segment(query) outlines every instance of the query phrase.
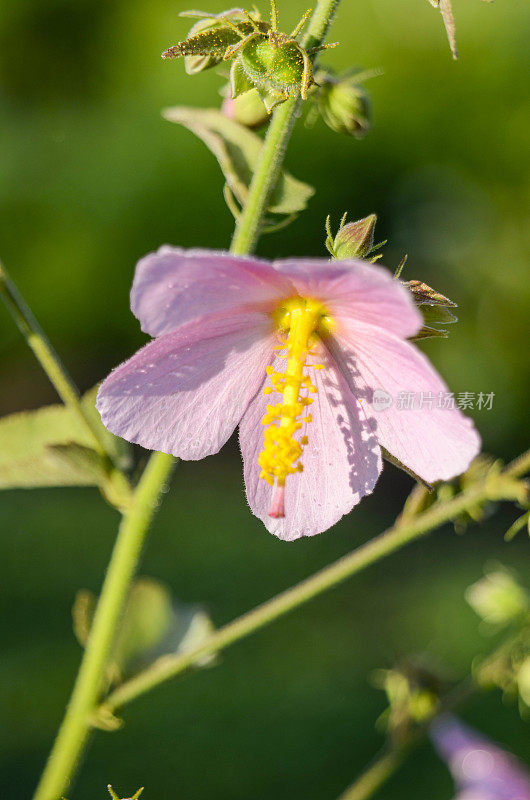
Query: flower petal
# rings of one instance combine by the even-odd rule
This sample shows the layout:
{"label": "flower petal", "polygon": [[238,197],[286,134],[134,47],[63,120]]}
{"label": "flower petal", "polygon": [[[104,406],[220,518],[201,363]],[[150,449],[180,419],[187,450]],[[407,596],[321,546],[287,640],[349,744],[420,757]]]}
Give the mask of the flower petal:
{"label": "flower petal", "polygon": [[[380,449],[360,406],[352,395],[344,379],[329,355],[318,355],[319,359],[325,363],[325,369],[309,371],[318,391],[310,408],[314,420],[300,429],[300,436],[307,435],[308,441],[301,458],[304,468],[303,472],[288,476],[285,485],[285,518],[273,518],[269,516],[274,489],[260,475],[258,460],[263,444],[264,427],[261,422],[268,402],[274,404],[276,396],[259,394],[250,405],[240,424],[240,442],[244,463],[244,471],[247,499],[254,514],[262,520],[269,531],[285,541],[320,533],[333,525],[366,495],[371,493],[381,470],[381,458]],[[276,357],[273,367],[275,371],[284,372],[286,364]]]}
{"label": "flower petal", "polygon": [[[480,438],[471,419],[464,416],[458,408],[440,408],[436,405],[449,393],[446,385],[424,354],[411,344],[381,331],[376,336],[371,328],[356,323],[330,343],[331,351],[348,380],[352,392],[362,403],[373,425],[374,432],[381,446],[413,472],[429,483],[452,478],[462,473],[480,450]],[[378,409],[373,405],[374,393],[379,390],[387,394],[388,407]],[[404,398],[409,393],[413,393],[414,408],[403,408],[399,397]]]}
{"label": "flower petal", "polygon": [[149,254],[138,262],[131,292],[131,310],[140,321],[143,331],[154,337],[169,332],[185,322],[219,311],[233,312],[266,309],[280,296],[288,296],[293,293],[293,289],[286,279],[276,274],[269,263],[251,257],[235,256],[221,251],[199,250],[185,250],[164,245],[155,253]]}
{"label": "flower petal", "polygon": [[159,450],[189,460],[196,460],[217,452],[228,439],[262,383],[264,371],[271,358],[275,341],[269,317],[258,313],[231,316],[219,315],[190,323],[149,343],[130,359],[113,371],[100,388],[96,404],[104,425],[113,433],[148,449]]}
{"label": "flower petal", "polygon": [[274,262],[274,269],[290,279],[301,296],[318,298],[323,301],[339,327],[341,319],[351,319],[386,329],[403,338],[410,337],[416,334],[423,324],[422,316],[415,306],[411,293],[385,268],[357,260],[350,260],[331,263],[323,259],[294,259]]}

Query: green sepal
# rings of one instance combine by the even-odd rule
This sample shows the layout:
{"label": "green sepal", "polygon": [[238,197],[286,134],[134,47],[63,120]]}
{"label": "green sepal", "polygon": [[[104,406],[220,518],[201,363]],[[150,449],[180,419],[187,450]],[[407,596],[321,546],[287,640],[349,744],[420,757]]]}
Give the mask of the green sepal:
{"label": "green sepal", "polygon": [[232,64],[230,72],[230,86],[231,98],[234,99],[244,93],[254,88],[254,84],[251,82],[239,60],[237,59]]}
{"label": "green sepal", "polygon": [[285,95],[276,93],[262,86],[258,85],[256,87],[259,95],[268,112],[270,113],[277,106],[284,102],[288,98]]}
{"label": "green sepal", "polygon": [[[184,12],[185,16],[201,17],[190,30],[186,39],[169,48],[162,53],[162,59],[185,57],[185,69],[188,74],[194,74],[212,68],[221,62],[228,47],[233,46],[244,37],[253,31],[253,27],[246,19],[242,10],[237,8],[218,15],[205,15],[201,12]],[[266,23],[256,20],[256,23],[265,34],[270,26]],[[237,32],[232,25],[226,24],[227,19],[236,24],[242,35],[238,36]]]}

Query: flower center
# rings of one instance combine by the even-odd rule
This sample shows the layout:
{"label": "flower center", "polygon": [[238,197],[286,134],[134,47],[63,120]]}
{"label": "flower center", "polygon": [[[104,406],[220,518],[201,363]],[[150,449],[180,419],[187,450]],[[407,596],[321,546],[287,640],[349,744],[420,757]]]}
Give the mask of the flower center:
{"label": "flower center", "polygon": [[[286,476],[303,471],[303,466],[299,459],[308,440],[305,435],[298,440],[295,436],[305,422],[311,422],[311,414],[303,414],[314,400],[301,394],[303,389],[315,394],[317,390],[310,377],[304,370],[307,366],[307,358],[320,336],[329,333],[332,324],[323,305],[318,300],[295,297],[283,302],[274,314],[274,320],[278,328],[287,338],[277,350],[288,350],[280,356],[287,359],[285,373],[275,372],[271,366],[266,369],[272,385],[264,388],[264,394],[280,393],[284,397],[277,405],[269,405],[261,423],[266,426],[263,449],[258,460],[261,470],[260,476],[273,486],[276,481],[277,490],[274,496],[270,516],[284,517],[283,499]],[[323,365],[317,364],[312,367],[320,370]]]}

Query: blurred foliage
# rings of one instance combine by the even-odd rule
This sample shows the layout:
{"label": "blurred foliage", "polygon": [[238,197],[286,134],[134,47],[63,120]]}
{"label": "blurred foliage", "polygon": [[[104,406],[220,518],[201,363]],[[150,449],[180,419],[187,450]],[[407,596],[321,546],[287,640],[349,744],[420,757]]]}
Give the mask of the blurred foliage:
{"label": "blurred foliage", "polygon": [[[528,414],[527,313],[530,289],[527,273],[530,109],[525,77],[530,5],[454,0],[461,60],[452,62],[438,15],[422,0],[343,2],[331,35],[342,44],[321,59],[338,73],[352,66],[383,68],[384,74],[368,84],[373,110],[373,130],[361,141],[338,136],[320,121],[311,129],[298,124],[286,159],[287,170],[318,189],[307,210],[289,228],[259,243],[264,257],[325,254],[325,217],[358,219],[377,212],[379,237],[388,239],[381,262],[393,266],[408,252],[403,280],[420,279],[457,302],[459,322],[448,341],[431,341],[423,345],[455,391],[495,392],[494,410],[474,412],[488,451],[508,459],[521,449],[521,431]],[[191,133],[160,118],[161,109],[172,105],[219,106],[223,78],[209,73],[186,77],[182,64],[163,62],[159,53],[184,35],[183,0],[20,0],[0,17],[0,236],[3,260],[84,391],[145,341],[127,303],[135,260],[163,243],[221,248],[229,245],[233,222],[222,196],[223,178],[211,154]],[[151,797],[266,799],[334,797],[366,763],[382,742],[373,725],[385,702],[365,681],[370,671],[411,651],[429,650],[459,673],[482,645],[474,617],[461,597],[488,556],[527,571],[527,542],[522,535],[507,545],[501,538],[512,520],[499,517],[457,539],[450,532],[419,543],[224,654],[220,665],[161,688],[127,709],[123,733],[99,733],[69,800],[95,800],[109,779],[121,786],[148,784]],[[1,521],[3,573],[0,610],[4,655],[0,669],[2,718],[10,720],[0,733],[2,792],[9,800],[30,795],[61,714],[80,655],[69,626],[69,607],[81,585],[97,593],[118,520],[93,489],[3,493]],[[184,602],[207,604],[217,626],[326,563],[385,527],[397,513],[411,480],[388,467],[376,493],[329,534],[287,546],[267,534],[246,508],[235,447],[222,456],[180,467],[148,549],[144,570],[166,582]],[[56,400],[6,313],[0,313],[1,414]],[[449,797],[452,784],[426,745],[380,795],[381,800]],[[523,758],[527,748],[527,728],[493,695],[468,708],[470,721]],[[287,0],[279,8],[287,30],[306,8]],[[222,10],[217,0],[207,10]]]}

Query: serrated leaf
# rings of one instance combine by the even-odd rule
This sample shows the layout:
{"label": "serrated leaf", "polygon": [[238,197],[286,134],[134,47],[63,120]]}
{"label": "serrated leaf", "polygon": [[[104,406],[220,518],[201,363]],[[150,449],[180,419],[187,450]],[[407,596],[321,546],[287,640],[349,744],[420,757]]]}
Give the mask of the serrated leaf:
{"label": "serrated leaf", "polygon": [[[65,406],[57,404],[30,411],[14,413],[0,419],[0,489],[59,486],[102,485],[107,479],[100,457],[93,449],[94,440],[73,410]],[[82,397],[82,403],[97,425],[101,426],[108,449],[122,465],[129,461],[129,446],[104,429],[94,406],[95,388]]]}
{"label": "serrated leaf", "polygon": [[[181,653],[200,644],[214,629],[209,615],[199,606],[174,600],[167,586],[151,578],[143,577],[136,580],[130,593],[120,629],[107,670],[107,675],[110,682],[115,684],[140,672],[158,660],[171,654]],[[96,597],[86,590],[81,590],[77,595],[72,612],[75,636],[83,647],[86,643],[96,606]],[[205,666],[213,661],[214,655],[197,662],[197,666]]]}
{"label": "serrated leaf", "polygon": [[[176,107],[164,110],[163,115],[167,120],[184,126],[201,139],[216,157],[231,190],[241,205],[245,204],[251,179],[259,159],[263,143],[261,138],[243,126],[229,119],[218,110],[183,107]],[[304,209],[314,192],[314,188],[298,180],[285,171],[281,171],[278,181],[272,195],[268,211],[279,214],[292,214]]]}

